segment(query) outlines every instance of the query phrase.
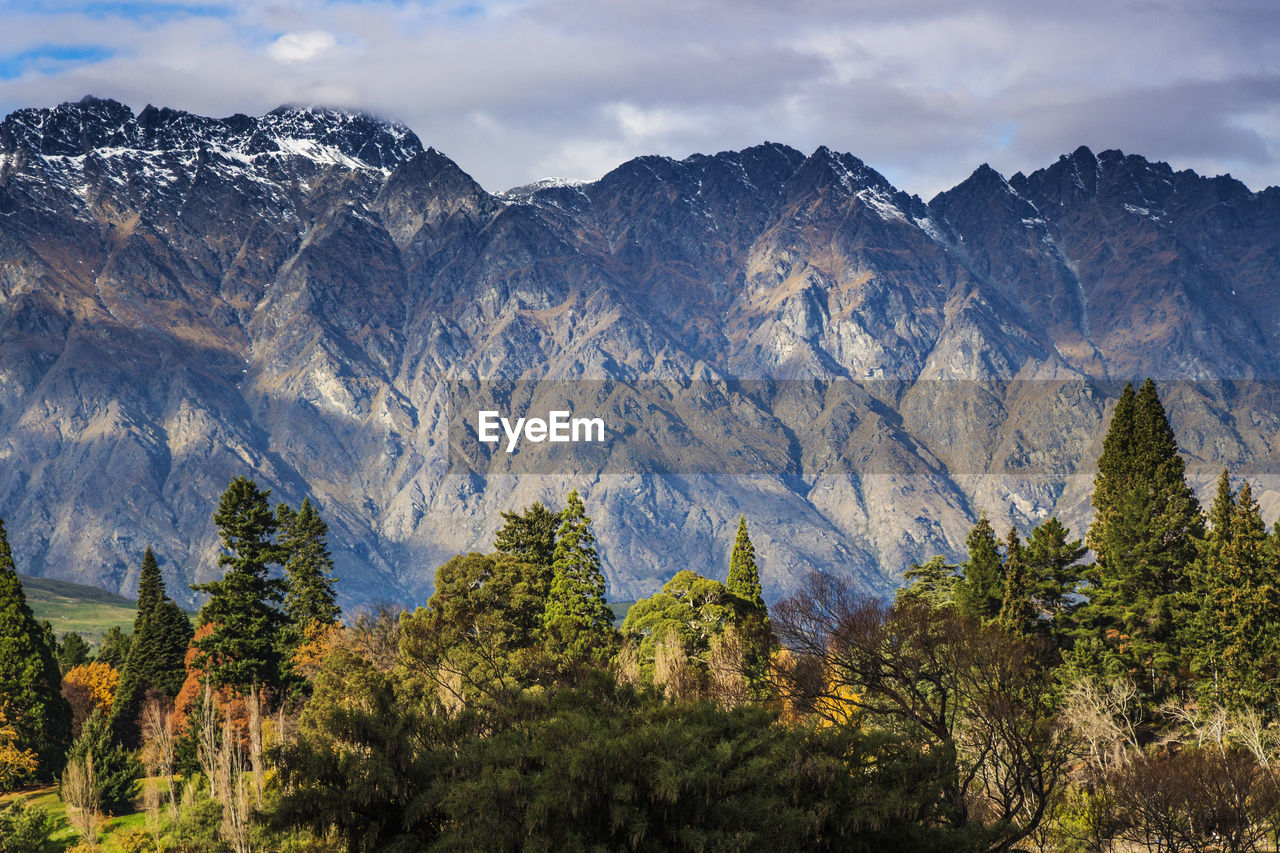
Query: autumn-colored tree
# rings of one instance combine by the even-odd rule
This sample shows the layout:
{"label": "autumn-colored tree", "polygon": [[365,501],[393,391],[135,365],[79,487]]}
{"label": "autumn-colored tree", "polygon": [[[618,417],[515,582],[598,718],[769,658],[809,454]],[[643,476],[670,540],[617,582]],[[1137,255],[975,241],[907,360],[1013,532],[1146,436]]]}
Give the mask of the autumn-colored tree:
{"label": "autumn-colored tree", "polygon": [[62,679],[62,695],[72,707],[72,735],[78,738],[85,719],[96,709],[106,712],[110,712],[120,680],[120,673],[109,664],[94,661],[71,668]]}
{"label": "autumn-colored tree", "polygon": [[38,768],[38,757],[33,750],[21,748],[18,743],[19,734],[16,728],[8,722],[7,708],[0,706],[0,792],[13,790],[28,782]]}

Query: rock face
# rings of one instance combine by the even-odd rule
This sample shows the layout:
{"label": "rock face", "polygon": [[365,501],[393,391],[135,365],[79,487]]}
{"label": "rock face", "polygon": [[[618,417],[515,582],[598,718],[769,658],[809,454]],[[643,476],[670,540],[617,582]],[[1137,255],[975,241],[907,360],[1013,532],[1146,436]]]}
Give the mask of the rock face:
{"label": "rock face", "polygon": [[[143,548],[154,545],[174,594],[216,572],[215,500],[233,476],[247,474],[293,505],[309,494],[329,523],[345,603],[424,599],[438,564],[457,551],[488,548],[503,510],[581,490],[593,515],[613,599],[646,595],[681,568],[723,576],[739,513],[750,518],[768,594],[777,597],[809,568],[851,576],[868,591],[889,590],[909,561],[940,553],[956,557],[978,511],[1025,529],[1053,512],[1082,533],[1093,471],[1109,409],[1125,380],[1157,377],[1197,485],[1208,486],[1224,463],[1257,481],[1266,512],[1280,512],[1280,471],[1272,462],[1280,420],[1280,188],[1253,192],[1229,177],[1207,178],[1115,151],[1080,150],[1033,174],[1005,178],[986,166],[928,203],[899,191],[859,159],[822,148],[808,156],[777,143],[680,161],[648,156],[624,164],[595,183],[542,182],[494,196],[405,128],[360,115],[291,108],[221,120],[91,99],[13,113],[0,124],[0,508],[24,571],[132,593]],[[591,459],[505,470],[449,450],[458,382],[514,381],[506,393],[532,403],[568,388],[623,420],[629,438]],[[663,458],[632,451],[647,440]]]}

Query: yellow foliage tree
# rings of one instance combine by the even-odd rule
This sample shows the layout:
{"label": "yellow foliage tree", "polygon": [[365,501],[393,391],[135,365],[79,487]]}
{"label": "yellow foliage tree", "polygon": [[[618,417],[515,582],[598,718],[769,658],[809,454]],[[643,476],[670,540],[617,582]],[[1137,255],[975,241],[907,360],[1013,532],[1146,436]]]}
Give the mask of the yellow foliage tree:
{"label": "yellow foliage tree", "polygon": [[11,791],[28,781],[38,766],[38,759],[34,751],[20,749],[17,744],[19,736],[16,728],[7,721],[7,703],[0,707],[0,791]]}
{"label": "yellow foliage tree", "polygon": [[120,680],[120,673],[107,663],[91,662],[76,666],[69,670],[63,678],[64,685],[75,685],[85,688],[90,698],[106,713],[110,711]]}

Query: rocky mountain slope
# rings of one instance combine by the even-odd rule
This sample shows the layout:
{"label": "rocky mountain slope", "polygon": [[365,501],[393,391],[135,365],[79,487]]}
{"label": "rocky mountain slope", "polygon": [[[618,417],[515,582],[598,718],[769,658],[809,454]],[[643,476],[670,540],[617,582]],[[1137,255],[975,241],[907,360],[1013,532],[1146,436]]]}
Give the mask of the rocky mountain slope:
{"label": "rocky mountain slope", "polygon": [[[868,590],[888,590],[911,559],[958,553],[977,512],[1026,528],[1053,512],[1082,532],[1092,471],[1109,408],[1124,380],[1157,377],[1198,485],[1207,485],[1224,463],[1259,480],[1264,511],[1280,513],[1275,447],[1280,423],[1280,188],[1254,192],[1229,177],[1207,178],[1118,152],[1081,149],[1032,174],[1005,178],[986,166],[928,203],[899,191],[858,158],[821,148],[807,156],[779,143],[683,160],[639,157],[591,184],[548,182],[493,195],[405,128],[360,115],[292,108],[222,120],[92,99],[12,113],[0,125],[0,506],[23,571],[132,593],[142,548],[154,544],[174,593],[216,571],[217,536],[209,515],[230,478],[247,473],[291,504],[310,494],[329,522],[345,602],[424,600],[438,563],[459,550],[487,548],[503,510],[584,491],[615,599],[644,595],[684,567],[722,576],[738,514],[749,516],[770,595],[782,594],[808,567],[851,576]],[[461,422],[478,392],[533,412],[563,403],[606,414],[611,439],[589,453],[506,457],[478,445]]]}

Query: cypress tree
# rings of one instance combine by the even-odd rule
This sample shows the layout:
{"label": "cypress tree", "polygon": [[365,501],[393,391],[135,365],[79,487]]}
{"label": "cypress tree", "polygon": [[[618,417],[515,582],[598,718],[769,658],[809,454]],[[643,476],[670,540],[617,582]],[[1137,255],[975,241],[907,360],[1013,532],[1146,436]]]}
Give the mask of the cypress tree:
{"label": "cypress tree", "polygon": [[1175,687],[1181,655],[1176,614],[1189,591],[1197,540],[1203,536],[1203,521],[1197,501],[1185,480],[1183,462],[1153,382],[1148,379],[1137,394],[1127,385],[1116,408],[1099,463],[1093,496],[1094,518],[1086,538],[1097,559],[1088,574],[1087,603],[1079,609],[1079,632],[1090,638],[1097,653],[1092,668],[1130,675],[1137,681],[1148,699],[1159,700]]}
{"label": "cypress tree", "polygon": [[975,619],[985,623],[997,618],[1002,605],[1004,590],[1004,569],[995,533],[984,512],[966,537],[968,560],[963,566],[963,578],[956,591],[956,600],[960,610]]}
{"label": "cypress tree", "polygon": [[60,693],[61,679],[54,649],[49,646],[43,629],[36,621],[26,601],[9,545],[4,524],[0,519],[0,700],[8,706],[3,709],[7,720],[17,733],[16,748],[35,751],[39,762],[37,772],[41,778],[50,778],[61,770],[65,751],[70,741],[71,709]]}
{"label": "cypress tree", "polygon": [[189,619],[167,595],[160,569],[152,550],[149,546],[144,554],[139,576],[138,601],[132,636],[111,711],[112,722],[118,736],[131,746],[137,742],[136,720],[147,690],[156,689],[174,699],[185,677],[185,655],[193,633]]}
{"label": "cypress tree", "polygon": [[767,607],[763,598],[759,567],[756,560],[755,549],[749,537],[745,516],[740,516],[725,587],[740,603],[741,614],[736,620],[742,639],[744,676],[758,698],[763,698],[766,688],[773,637]]}
{"label": "cypress tree", "polygon": [[725,586],[732,593],[736,595],[767,620],[767,608],[763,598],[759,570],[756,560],[754,547],[749,537],[745,517],[741,515],[731,556],[729,572]]}
{"label": "cypress tree", "polygon": [[556,538],[553,565],[553,577],[543,616],[546,640],[550,652],[568,663],[592,662],[602,663],[614,640],[613,617],[605,599],[605,582],[585,506],[575,490],[570,492]]}
{"label": "cypress tree", "polygon": [[327,625],[336,623],[341,612],[334,592],[333,561],[327,546],[327,525],[314,508],[308,499],[304,499],[298,512],[285,514],[288,526],[284,531],[283,546],[287,555],[285,570],[286,585],[285,610],[294,631],[300,638],[312,623]]}
{"label": "cypress tree", "polygon": [[277,641],[283,618],[279,606],[283,598],[283,582],[269,576],[269,566],[280,563],[280,550],[272,540],[278,524],[268,504],[269,490],[261,491],[253,481],[238,476],[223,494],[214,517],[223,543],[218,564],[227,568],[222,580],[192,586],[193,590],[210,594],[201,612],[201,621],[213,625],[212,633],[195,643],[199,653],[197,666],[206,672],[214,687],[229,687],[243,694],[259,686],[273,686],[279,683],[281,665]]}

